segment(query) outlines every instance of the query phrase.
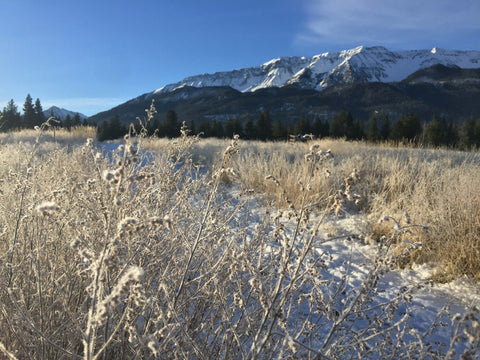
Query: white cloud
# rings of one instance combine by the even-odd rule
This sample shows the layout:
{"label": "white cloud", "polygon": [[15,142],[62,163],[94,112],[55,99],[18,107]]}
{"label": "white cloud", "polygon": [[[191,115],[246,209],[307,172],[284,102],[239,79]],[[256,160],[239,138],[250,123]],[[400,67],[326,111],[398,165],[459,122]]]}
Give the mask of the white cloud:
{"label": "white cloud", "polygon": [[[474,0],[307,0],[306,4],[307,20],[304,31],[297,35],[297,43],[350,44],[362,45],[375,44],[384,45],[418,43],[428,40],[438,45],[438,39],[444,39],[451,42],[457,37],[467,34],[480,31],[480,1]],[[478,44],[478,40],[470,39],[474,41]]]}

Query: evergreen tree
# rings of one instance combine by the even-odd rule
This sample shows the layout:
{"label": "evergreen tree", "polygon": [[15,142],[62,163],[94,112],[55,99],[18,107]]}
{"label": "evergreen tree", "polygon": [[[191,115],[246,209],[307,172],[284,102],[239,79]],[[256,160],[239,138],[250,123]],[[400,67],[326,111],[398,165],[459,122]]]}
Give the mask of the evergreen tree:
{"label": "evergreen tree", "polygon": [[395,124],[392,129],[391,137],[395,140],[414,140],[418,138],[422,131],[422,127],[419,118],[415,114],[409,113],[406,117],[402,116]]}
{"label": "evergreen tree", "polygon": [[25,102],[23,108],[22,123],[22,127],[27,128],[33,128],[37,125],[36,122],[36,117],[34,108],[32,100],[32,97],[28,94],[25,100]]}
{"label": "evergreen tree", "polygon": [[64,128],[70,131],[72,126],[72,120],[70,115],[68,113],[62,123],[63,128]]}
{"label": "evergreen tree", "polygon": [[224,128],[225,132],[225,136],[229,138],[233,137],[234,134],[237,134],[243,137],[243,129],[241,124],[237,118],[233,119],[229,119],[226,123]]}
{"label": "evergreen tree", "polygon": [[461,127],[459,143],[461,148],[467,150],[475,147],[480,148],[480,119],[476,121],[471,116]]}
{"label": "evergreen tree", "polygon": [[379,132],[377,123],[377,119],[375,115],[370,119],[370,120],[366,134],[366,139],[371,142],[378,142],[381,138],[380,132]]}
{"label": "evergreen tree", "polygon": [[210,123],[209,121],[205,119],[200,124],[198,130],[198,134],[202,135],[201,136],[206,138],[211,136],[211,130]]}
{"label": "evergreen tree", "polygon": [[275,140],[286,140],[288,136],[288,132],[286,127],[284,126],[280,120],[277,120],[274,125],[273,127],[272,134],[272,138]]}
{"label": "evergreen tree", "polygon": [[303,118],[298,119],[294,126],[294,134],[297,135],[301,135],[308,134],[312,132],[312,129],[309,121],[307,118],[301,117]]}
{"label": "evergreen tree", "polygon": [[250,116],[245,124],[245,138],[248,139],[254,139],[256,138],[255,127],[253,120]]}
{"label": "evergreen tree", "polygon": [[19,128],[21,125],[21,117],[17,107],[12,98],[4,108],[2,113],[2,117],[0,120],[0,131],[8,131]]}
{"label": "evergreen tree", "polygon": [[195,135],[197,134],[196,129],[195,123],[193,119],[192,122],[191,120],[188,126],[189,135]]}
{"label": "evergreen tree", "polygon": [[163,128],[165,136],[170,138],[177,137],[180,135],[180,131],[181,125],[178,119],[176,112],[172,110],[168,110],[166,114],[165,123],[164,121]]}
{"label": "evergreen tree", "polygon": [[447,126],[444,120],[440,120],[436,115],[433,115],[432,119],[429,124],[426,125],[425,130],[425,142],[430,145],[436,147],[447,143],[447,137],[446,139],[447,131]]}
{"label": "evergreen tree", "polygon": [[330,126],[330,135],[333,137],[346,137],[347,140],[351,140],[363,136],[359,132],[363,132],[358,123],[355,127],[352,114],[342,109],[335,115]]}
{"label": "evergreen tree", "polygon": [[223,138],[225,135],[223,125],[219,122],[218,122],[214,119],[211,124],[210,129],[211,133],[210,136],[218,138]]}
{"label": "evergreen tree", "polygon": [[111,140],[120,138],[126,134],[128,130],[126,126],[123,124],[121,122],[118,114],[109,120],[105,121],[98,125],[97,134],[98,141]]}
{"label": "evergreen tree", "polygon": [[39,99],[38,97],[35,102],[34,108],[35,118],[35,125],[41,126],[46,120],[46,118],[44,114],[43,113],[43,109]]}
{"label": "evergreen tree", "polygon": [[463,149],[471,149],[475,142],[474,131],[475,133],[475,121],[473,117],[470,117],[467,121],[462,124],[460,134],[460,147]]}
{"label": "evergreen tree", "polygon": [[328,121],[322,122],[320,118],[316,117],[312,125],[312,131],[315,136],[319,138],[321,138],[329,136],[329,126]]}
{"label": "evergreen tree", "polygon": [[452,147],[457,147],[459,138],[459,135],[457,126],[454,122],[450,122],[447,124],[446,137],[446,145]]}
{"label": "evergreen tree", "polygon": [[260,116],[257,122],[255,127],[256,133],[256,138],[260,140],[266,140],[271,138],[272,134],[272,121],[268,110],[264,110]]}
{"label": "evergreen tree", "polygon": [[475,121],[474,134],[474,142],[477,149],[479,149],[480,147],[480,119],[477,119],[476,123]]}
{"label": "evergreen tree", "polygon": [[380,133],[382,140],[387,140],[389,137],[390,139],[391,128],[390,121],[388,115],[385,115],[382,121],[381,127],[380,129]]}
{"label": "evergreen tree", "polygon": [[73,127],[82,125],[81,124],[81,119],[79,113],[76,113],[72,119],[72,120],[71,126]]}
{"label": "evergreen tree", "polygon": [[359,140],[364,139],[365,135],[364,133],[364,129],[363,122],[359,121],[361,120],[356,120],[353,124],[352,129],[352,131],[349,135],[347,132],[347,139],[354,140]]}

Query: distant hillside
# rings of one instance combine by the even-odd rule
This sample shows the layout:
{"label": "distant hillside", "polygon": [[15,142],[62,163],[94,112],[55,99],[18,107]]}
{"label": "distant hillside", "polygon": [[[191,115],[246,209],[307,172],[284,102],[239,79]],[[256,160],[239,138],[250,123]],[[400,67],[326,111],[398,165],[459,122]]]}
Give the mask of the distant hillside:
{"label": "distant hillside", "polygon": [[432,83],[441,82],[453,82],[457,83],[474,82],[480,82],[480,68],[468,69],[464,69],[457,66],[446,66],[441,64],[437,64],[418,71],[412,74],[403,81],[409,83],[428,82]]}

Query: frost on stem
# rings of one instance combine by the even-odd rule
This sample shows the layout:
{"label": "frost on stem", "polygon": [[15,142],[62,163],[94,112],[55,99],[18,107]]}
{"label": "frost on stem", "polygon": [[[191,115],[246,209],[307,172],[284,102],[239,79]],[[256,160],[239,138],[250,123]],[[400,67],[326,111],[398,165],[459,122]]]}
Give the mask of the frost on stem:
{"label": "frost on stem", "polygon": [[53,202],[49,201],[46,201],[35,207],[35,209],[40,215],[45,216],[49,216],[56,212],[60,211],[60,207]]}
{"label": "frost on stem", "polygon": [[96,315],[96,319],[97,323],[101,324],[105,321],[108,314],[116,307],[121,304],[123,300],[128,294],[129,287],[134,283],[137,283],[142,281],[144,277],[144,271],[141,267],[133,266],[125,272],[111,292],[99,305]]}

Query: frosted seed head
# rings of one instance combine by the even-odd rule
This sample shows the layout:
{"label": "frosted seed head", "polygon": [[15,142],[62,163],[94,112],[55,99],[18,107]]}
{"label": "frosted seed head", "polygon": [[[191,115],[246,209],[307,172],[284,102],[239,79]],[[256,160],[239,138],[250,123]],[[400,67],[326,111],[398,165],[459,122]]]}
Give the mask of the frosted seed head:
{"label": "frosted seed head", "polygon": [[144,276],[144,271],[141,267],[135,266],[134,266],[130,268],[124,276],[125,276],[126,281],[128,281],[139,282],[143,280]]}
{"label": "frosted seed head", "polygon": [[55,212],[59,211],[60,209],[60,207],[53,202],[49,201],[46,201],[35,207],[35,210],[43,216],[47,216],[51,215]]}
{"label": "frosted seed head", "polygon": [[115,178],[115,173],[109,170],[104,170],[102,173],[102,178],[107,182],[112,182]]}
{"label": "frosted seed head", "polygon": [[70,246],[74,249],[78,249],[81,244],[81,241],[77,238],[73,240],[70,244]]}
{"label": "frosted seed head", "polygon": [[318,144],[314,144],[310,146],[310,152],[313,153],[319,150],[320,149],[320,145]]}

